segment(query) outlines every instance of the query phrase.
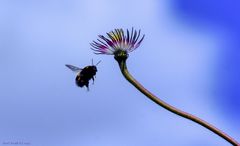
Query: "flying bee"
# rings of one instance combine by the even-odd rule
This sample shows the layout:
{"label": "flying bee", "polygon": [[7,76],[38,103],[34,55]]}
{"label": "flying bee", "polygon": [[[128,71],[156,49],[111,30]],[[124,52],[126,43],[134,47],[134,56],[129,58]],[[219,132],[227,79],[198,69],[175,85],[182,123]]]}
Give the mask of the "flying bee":
{"label": "flying bee", "polygon": [[86,86],[88,91],[89,89],[89,80],[92,79],[94,84],[94,77],[96,76],[97,68],[96,66],[102,61],[100,61],[95,65],[93,65],[93,59],[92,61],[92,65],[87,66],[83,68],[80,68],[72,65],[66,64],[67,67],[73,71],[77,73],[77,75],[75,81],[75,82],[77,86],[82,87]]}

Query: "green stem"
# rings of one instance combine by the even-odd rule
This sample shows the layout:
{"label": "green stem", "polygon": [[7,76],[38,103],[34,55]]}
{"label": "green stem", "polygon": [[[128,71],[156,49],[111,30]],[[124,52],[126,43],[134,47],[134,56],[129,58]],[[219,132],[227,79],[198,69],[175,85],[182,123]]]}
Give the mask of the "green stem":
{"label": "green stem", "polygon": [[130,73],[128,72],[126,64],[126,59],[122,59],[118,60],[115,58],[118,61],[119,65],[119,66],[124,77],[134,86],[142,93],[146,96],[151,100],[162,107],[171,112],[199,124],[208,129],[214,133],[218,135],[230,143],[235,146],[240,146],[240,144],[235,140],[229,136],[225,133],[218,129],[212,125],[201,119],[193,115],[180,110],[174,107],[163,101],[146,89],[136,80],[132,77]]}

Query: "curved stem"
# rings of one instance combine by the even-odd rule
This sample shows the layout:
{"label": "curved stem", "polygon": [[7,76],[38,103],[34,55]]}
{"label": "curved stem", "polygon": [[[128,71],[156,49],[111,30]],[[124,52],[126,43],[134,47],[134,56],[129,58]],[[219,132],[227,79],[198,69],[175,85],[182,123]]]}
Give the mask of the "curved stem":
{"label": "curved stem", "polygon": [[167,110],[173,113],[190,120],[194,122],[199,124],[208,129],[214,133],[218,135],[230,143],[235,146],[240,146],[240,144],[235,140],[229,136],[225,133],[221,131],[212,125],[201,119],[195,116],[180,110],[174,107],[163,101],[146,89],[136,80],[132,77],[130,73],[128,72],[126,64],[126,60],[122,59],[124,60],[117,60],[119,64],[119,66],[124,77],[134,86],[142,93],[154,102]]}

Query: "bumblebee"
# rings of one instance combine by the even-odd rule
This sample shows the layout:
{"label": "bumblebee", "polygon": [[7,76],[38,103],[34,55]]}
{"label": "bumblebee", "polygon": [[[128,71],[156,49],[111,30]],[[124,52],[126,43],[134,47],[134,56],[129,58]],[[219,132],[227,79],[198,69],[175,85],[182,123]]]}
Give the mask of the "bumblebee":
{"label": "bumblebee", "polygon": [[87,66],[83,68],[80,68],[72,65],[66,64],[66,68],[67,67],[74,72],[78,73],[77,74],[75,81],[76,85],[82,88],[82,87],[86,86],[86,87],[89,92],[89,80],[91,80],[92,79],[94,84],[94,77],[96,76],[97,68],[96,66],[102,61],[100,61],[95,65],[93,65],[93,59],[92,61],[92,65]]}

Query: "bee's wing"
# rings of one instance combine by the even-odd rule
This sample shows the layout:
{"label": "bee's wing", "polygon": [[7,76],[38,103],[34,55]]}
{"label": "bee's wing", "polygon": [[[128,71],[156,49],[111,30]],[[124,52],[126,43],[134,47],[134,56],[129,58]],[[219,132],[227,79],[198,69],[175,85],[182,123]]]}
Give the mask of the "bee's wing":
{"label": "bee's wing", "polygon": [[72,70],[72,71],[76,72],[80,72],[82,69],[78,67],[72,65],[66,64],[65,66]]}

